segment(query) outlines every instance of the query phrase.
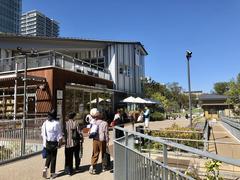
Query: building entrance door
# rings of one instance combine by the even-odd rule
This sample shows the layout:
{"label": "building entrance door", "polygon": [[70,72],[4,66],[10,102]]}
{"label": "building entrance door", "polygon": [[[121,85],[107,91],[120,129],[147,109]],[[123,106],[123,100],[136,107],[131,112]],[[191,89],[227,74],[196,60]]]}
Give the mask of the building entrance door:
{"label": "building entrance door", "polygon": [[34,117],[35,115],[36,110],[35,112],[36,107],[35,109],[36,102],[36,98],[35,94],[28,94],[27,97],[27,114],[28,118]]}

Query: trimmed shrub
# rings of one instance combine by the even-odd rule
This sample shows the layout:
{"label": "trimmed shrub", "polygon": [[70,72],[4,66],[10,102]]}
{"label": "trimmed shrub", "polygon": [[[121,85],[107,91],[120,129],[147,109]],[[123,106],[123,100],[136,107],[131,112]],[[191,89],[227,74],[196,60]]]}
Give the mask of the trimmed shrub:
{"label": "trimmed shrub", "polygon": [[153,121],[161,121],[165,119],[165,117],[163,113],[157,112],[156,111],[150,114],[150,120]]}
{"label": "trimmed shrub", "polygon": [[[172,127],[168,128],[167,128],[164,130],[153,130],[150,132],[152,136],[157,137],[175,138],[183,139],[187,139],[200,140],[203,138],[202,135],[203,134],[200,134],[196,131],[194,129],[186,127],[181,127],[176,124],[173,124]],[[177,142],[188,146],[196,148],[200,148],[203,147],[203,142],[198,142],[179,140]],[[191,132],[187,132],[188,131],[192,131]],[[185,131],[187,131],[186,132],[182,132]],[[155,147],[157,147],[156,145]]]}

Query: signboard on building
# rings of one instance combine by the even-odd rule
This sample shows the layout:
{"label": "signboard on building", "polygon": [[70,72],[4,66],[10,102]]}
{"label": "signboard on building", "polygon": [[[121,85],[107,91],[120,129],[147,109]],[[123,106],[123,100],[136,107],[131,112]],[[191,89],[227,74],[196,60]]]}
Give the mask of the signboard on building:
{"label": "signboard on building", "polygon": [[63,99],[63,90],[57,90],[57,99]]}

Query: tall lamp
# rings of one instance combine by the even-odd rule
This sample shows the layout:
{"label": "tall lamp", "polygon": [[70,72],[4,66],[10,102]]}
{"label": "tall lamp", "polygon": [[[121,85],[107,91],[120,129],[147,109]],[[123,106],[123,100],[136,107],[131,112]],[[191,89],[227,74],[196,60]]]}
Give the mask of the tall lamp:
{"label": "tall lamp", "polygon": [[188,84],[189,98],[189,106],[190,120],[190,127],[192,127],[192,107],[191,92],[191,88],[190,73],[190,65],[189,60],[190,60],[192,56],[192,52],[189,50],[187,50],[186,53],[187,62],[188,74]]}

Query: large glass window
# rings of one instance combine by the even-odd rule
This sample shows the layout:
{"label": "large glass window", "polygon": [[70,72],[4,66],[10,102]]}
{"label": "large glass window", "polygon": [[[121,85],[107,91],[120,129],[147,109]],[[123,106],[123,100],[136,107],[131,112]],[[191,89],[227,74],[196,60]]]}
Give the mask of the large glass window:
{"label": "large glass window", "polygon": [[65,108],[66,116],[70,111],[74,111],[77,115],[76,118],[80,123],[84,123],[84,119],[87,114],[89,114],[91,108],[98,108],[102,113],[104,117],[102,117],[108,119],[108,115],[112,110],[112,94],[108,92],[97,92],[93,90],[83,89],[74,89],[70,87],[68,87],[67,89],[66,87],[65,104]]}

